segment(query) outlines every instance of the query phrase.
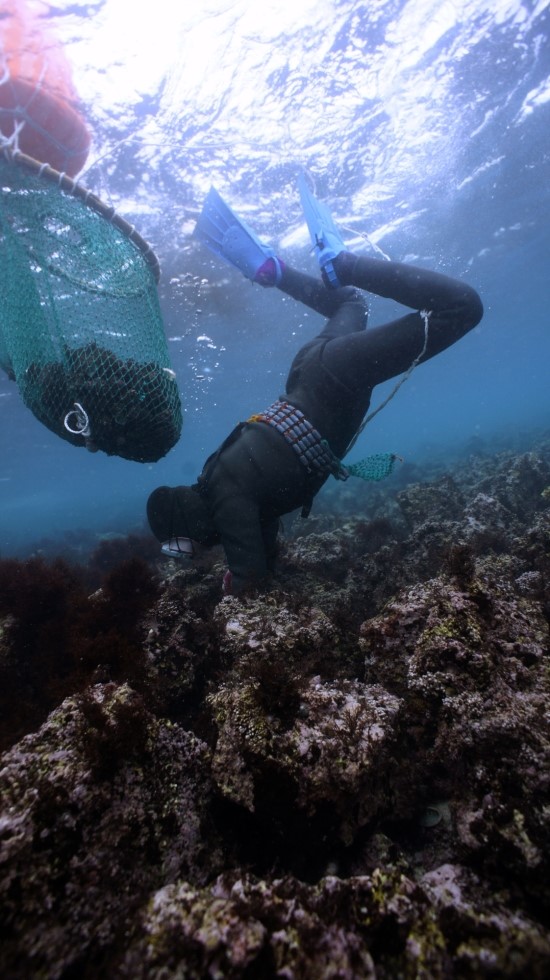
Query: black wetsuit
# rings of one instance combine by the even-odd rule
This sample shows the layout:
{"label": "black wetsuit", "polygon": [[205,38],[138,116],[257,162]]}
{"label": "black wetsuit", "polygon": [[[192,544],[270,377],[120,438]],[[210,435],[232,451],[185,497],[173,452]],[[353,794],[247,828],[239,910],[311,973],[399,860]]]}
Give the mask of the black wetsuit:
{"label": "black wetsuit", "polygon": [[[406,371],[422,351],[425,341],[425,320],[419,311],[430,311],[427,346],[421,361],[427,360],[454,343],[478,323],[483,313],[479,295],[468,285],[448,277],[408,265],[342,254],[335,263],[340,279],[351,284],[333,291],[322,283],[285,266],[279,287],[282,291],[329,318],[322,332],[300,349],[291,366],[286,385],[286,400],[301,410],[339,458],[343,457],[369,406],[374,386]],[[262,422],[249,422],[239,426],[207,461],[198,483],[227,556],[236,592],[246,583],[262,581],[273,567],[279,518],[311,500],[329,475],[310,477],[301,461],[280,432]],[[364,298],[356,287],[396,301],[416,311],[366,332],[367,311]],[[268,406],[254,406],[257,412]]]}

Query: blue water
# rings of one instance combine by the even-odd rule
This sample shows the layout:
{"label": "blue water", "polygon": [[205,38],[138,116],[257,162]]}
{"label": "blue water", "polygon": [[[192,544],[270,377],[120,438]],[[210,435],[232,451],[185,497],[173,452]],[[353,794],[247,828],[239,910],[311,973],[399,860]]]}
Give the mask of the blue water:
{"label": "blue water", "polygon": [[[267,2],[207,0],[193,13],[165,0],[129,14],[126,0],[105,0],[83,6],[59,1],[51,13],[40,3],[31,4],[63,41],[93,135],[93,148],[81,180],[128,218],[155,247],[163,268],[160,293],[170,351],[186,414],[180,443],[160,462],[147,466],[76,449],[43,428],[21,402],[14,384],[0,377],[0,553],[28,555],[42,538],[65,539],[144,530],[145,498],[159,483],[192,483],[205,459],[237,421],[262,408],[282,391],[288,365],[299,345],[316,331],[322,321],[279,294],[250,285],[238,272],[207,255],[189,236],[210,183],[292,263],[316,273],[299,207],[295,177],[304,170],[342,228],[351,247],[416,262],[466,279],[482,293],[486,317],[467,338],[416,372],[362,435],[353,456],[389,449],[414,462],[459,449],[475,436],[501,449],[550,426],[549,368],[550,358],[550,3],[509,0],[336,2]],[[391,304],[374,299],[370,322],[382,322],[397,312]],[[385,397],[392,383],[375,391],[374,406]]]}

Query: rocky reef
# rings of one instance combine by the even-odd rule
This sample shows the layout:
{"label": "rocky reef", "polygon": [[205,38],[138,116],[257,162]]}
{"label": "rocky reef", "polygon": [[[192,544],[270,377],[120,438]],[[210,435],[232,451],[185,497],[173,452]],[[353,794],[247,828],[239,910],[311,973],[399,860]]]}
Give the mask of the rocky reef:
{"label": "rocky reef", "polygon": [[268,593],[240,598],[222,596],[223,556],[214,552],[202,568],[150,563],[146,542],[120,543],[121,564],[92,561],[87,569],[38,559],[0,562],[1,800],[0,831],[1,975],[11,980],[103,977],[151,980],[219,978],[327,980],[331,978],[546,978],[550,973],[550,642],[550,438],[542,436],[525,451],[467,452],[455,464],[423,475],[404,471],[386,485],[340,489],[340,505],[291,526],[281,545],[277,577]]}

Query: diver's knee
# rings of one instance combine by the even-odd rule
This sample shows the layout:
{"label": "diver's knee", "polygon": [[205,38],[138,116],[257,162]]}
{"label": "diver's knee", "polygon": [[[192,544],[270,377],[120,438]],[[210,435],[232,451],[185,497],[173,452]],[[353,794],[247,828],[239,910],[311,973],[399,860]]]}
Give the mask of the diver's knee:
{"label": "diver's knee", "polygon": [[484,310],[482,301],[478,293],[474,290],[472,290],[473,295],[470,300],[470,316],[472,320],[472,326],[476,326],[481,320],[484,314]]}
{"label": "diver's knee", "polygon": [[355,286],[348,285],[340,287],[334,293],[341,304],[348,303],[358,304],[362,306],[366,306],[366,302],[364,294]]}
{"label": "diver's knee", "polygon": [[471,287],[467,287],[467,290],[464,295],[463,304],[463,311],[462,316],[468,330],[472,329],[480,323],[484,313],[484,308],[480,297],[476,290]]}

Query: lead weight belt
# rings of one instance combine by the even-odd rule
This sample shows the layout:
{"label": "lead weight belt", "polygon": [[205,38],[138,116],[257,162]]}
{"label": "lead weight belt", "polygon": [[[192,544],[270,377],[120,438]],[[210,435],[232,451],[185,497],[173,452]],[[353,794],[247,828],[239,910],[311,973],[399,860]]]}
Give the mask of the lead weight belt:
{"label": "lead weight belt", "polygon": [[331,473],[336,477],[342,479],[346,479],[345,469],[320,434],[299,409],[283,400],[279,399],[262,412],[251,416],[247,422],[263,422],[277,429],[292,448],[310,475],[320,475],[325,476]]}

